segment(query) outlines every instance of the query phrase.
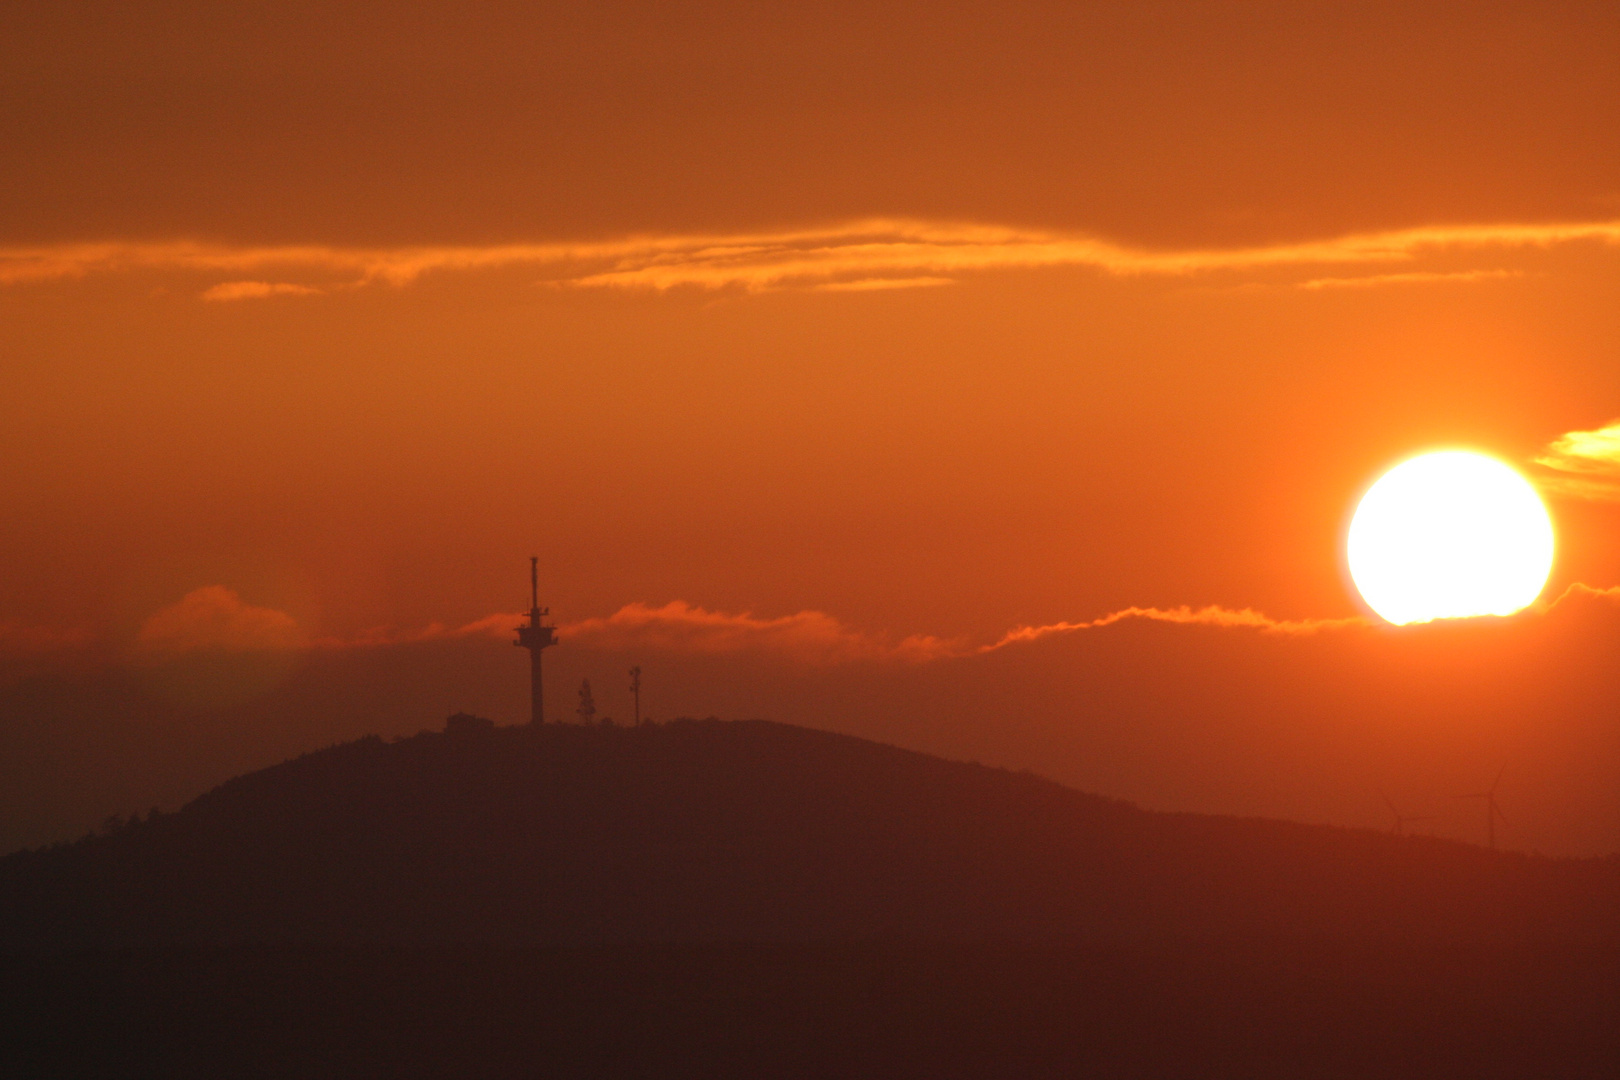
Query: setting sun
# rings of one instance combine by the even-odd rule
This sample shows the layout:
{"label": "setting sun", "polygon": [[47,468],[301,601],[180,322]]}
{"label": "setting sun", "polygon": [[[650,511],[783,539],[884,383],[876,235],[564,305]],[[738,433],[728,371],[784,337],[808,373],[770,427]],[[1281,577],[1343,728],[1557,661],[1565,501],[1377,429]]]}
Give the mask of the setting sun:
{"label": "setting sun", "polygon": [[1362,498],[1350,526],[1347,550],[1350,573],[1365,602],[1382,618],[1396,624],[1481,615],[1508,615],[1529,605],[1540,593],[1551,569],[1554,548],[1553,531],[1548,513],[1532,486],[1508,465],[1469,450],[1426,453],[1396,466],[1377,481]]}

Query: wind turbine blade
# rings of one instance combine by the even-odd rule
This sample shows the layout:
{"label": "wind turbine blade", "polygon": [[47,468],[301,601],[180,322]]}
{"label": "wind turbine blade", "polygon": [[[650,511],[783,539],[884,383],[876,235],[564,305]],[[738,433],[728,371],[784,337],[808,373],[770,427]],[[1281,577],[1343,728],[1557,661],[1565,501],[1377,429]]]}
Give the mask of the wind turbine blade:
{"label": "wind turbine blade", "polygon": [[1503,824],[1507,824],[1507,819],[1500,809],[1493,797],[1489,802],[1490,809]]}
{"label": "wind turbine blade", "polygon": [[1499,770],[1489,789],[1488,789],[1490,793],[1494,794],[1505,770],[1505,763]]}

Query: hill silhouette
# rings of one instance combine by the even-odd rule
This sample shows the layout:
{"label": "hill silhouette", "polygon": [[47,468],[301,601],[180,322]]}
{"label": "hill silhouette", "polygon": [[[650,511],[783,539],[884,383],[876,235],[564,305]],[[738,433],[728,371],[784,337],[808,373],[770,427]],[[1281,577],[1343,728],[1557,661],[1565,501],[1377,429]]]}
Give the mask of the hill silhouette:
{"label": "hill silhouette", "polygon": [[0,951],[198,945],[601,945],[656,942],[1036,942],[1102,945],[1183,941],[1330,938],[1421,943],[1615,942],[1620,934],[1620,863],[1504,854],[1447,841],[1274,821],[1156,812],[1071,790],[1037,776],[951,761],[841,735],[765,722],[685,721],[633,728],[563,726],[500,728],[468,720],[394,743],[367,737],[231,780],[181,809],[74,843],[0,858]]}

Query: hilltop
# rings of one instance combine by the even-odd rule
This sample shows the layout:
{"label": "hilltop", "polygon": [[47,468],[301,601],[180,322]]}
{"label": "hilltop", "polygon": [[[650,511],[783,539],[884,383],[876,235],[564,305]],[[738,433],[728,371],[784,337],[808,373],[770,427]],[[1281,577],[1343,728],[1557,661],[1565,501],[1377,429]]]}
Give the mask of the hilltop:
{"label": "hilltop", "polygon": [[78,842],[0,858],[0,949],[274,943],[431,945],[469,943],[545,945],[650,942],[1018,941],[1093,944],[1266,937],[1468,941],[1614,941],[1620,931],[1620,866],[1612,860],[1559,860],[1493,852],[1453,842],[1275,821],[1154,812],[1072,790],[1033,775],[950,761],[842,735],[766,722],[683,721],[639,728],[509,727],[470,723],[391,742],[366,737],[222,783],[180,810]]}

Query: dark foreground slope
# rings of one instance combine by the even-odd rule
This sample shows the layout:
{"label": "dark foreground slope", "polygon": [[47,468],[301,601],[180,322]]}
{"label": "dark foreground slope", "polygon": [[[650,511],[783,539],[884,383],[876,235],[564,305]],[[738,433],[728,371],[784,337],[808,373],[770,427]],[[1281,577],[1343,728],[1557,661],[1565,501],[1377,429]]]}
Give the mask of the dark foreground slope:
{"label": "dark foreground slope", "polygon": [[232,781],[176,813],[67,847],[0,859],[0,1075],[128,1077],[818,1077],[1379,1078],[1610,1077],[1620,1056],[1620,974],[1615,865],[1498,855],[1461,845],[1283,823],[1149,813],[1033,778],[778,724],[680,723],[646,729],[477,729],[341,746]]}
{"label": "dark foreground slope", "polygon": [[1302,937],[1429,942],[1614,941],[1620,932],[1620,864],[1493,853],[1454,843],[1266,821],[1154,813],[1076,792],[1032,776],[946,761],[857,739],[770,723],[686,722],[633,729],[472,727],[390,743],[368,738],[230,781],[176,813],[69,846],[0,859],[0,950],[265,943],[440,945],[738,941],[1039,941],[1089,944]]}
{"label": "dark foreground slope", "polygon": [[1525,947],[1364,948],[1300,946],[1277,952],[1202,947],[1170,951],[1010,945],[605,945],[574,949],[246,949],[0,958],[0,1076],[174,1080],[234,1078],[516,1078],[690,1077],[1040,1080],[1047,1077],[1150,1080],[1340,1080],[1353,1077],[1410,1080],[1611,1080],[1620,1057],[1620,967],[1613,952]]}

